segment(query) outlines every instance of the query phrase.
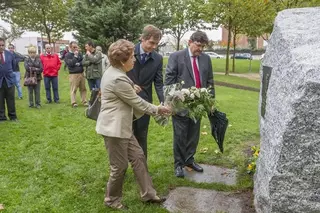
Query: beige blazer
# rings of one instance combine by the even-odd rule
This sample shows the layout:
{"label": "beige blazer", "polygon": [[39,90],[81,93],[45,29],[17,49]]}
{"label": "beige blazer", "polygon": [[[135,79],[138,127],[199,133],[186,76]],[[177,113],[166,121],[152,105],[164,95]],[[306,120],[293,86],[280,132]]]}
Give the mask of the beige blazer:
{"label": "beige blazer", "polygon": [[158,107],[154,105],[149,103],[141,98],[137,95],[134,89],[134,84],[127,76],[125,72],[117,68],[110,66],[103,75],[101,82],[101,110],[97,120],[96,127],[97,133],[106,136],[110,137],[125,138],[131,138],[132,134],[133,134],[132,129],[133,114],[136,118],[140,118],[144,114],[153,115],[157,113]]}

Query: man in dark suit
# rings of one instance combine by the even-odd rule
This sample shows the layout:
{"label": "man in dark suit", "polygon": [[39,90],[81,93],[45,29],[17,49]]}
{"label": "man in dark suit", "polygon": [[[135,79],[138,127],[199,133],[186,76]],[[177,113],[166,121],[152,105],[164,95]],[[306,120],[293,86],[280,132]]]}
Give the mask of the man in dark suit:
{"label": "man in dark suit", "polygon": [[[163,91],[163,79],[162,68],[163,60],[162,56],[155,51],[158,45],[162,35],[159,29],[152,25],[147,25],[143,30],[141,37],[141,42],[136,45],[134,53],[136,59],[133,70],[127,73],[128,77],[135,83],[135,88],[138,95],[145,100],[152,103],[152,83],[154,83],[157,95],[160,102],[164,102]],[[147,141],[148,127],[150,119],[150,115],[144,115],[139,119],[133,122],[133,126],[134,134],[144,152],[146,159],[147,157]]]}
{"label": "man in dark suit", "polygon": [[[193,86],[200,88],[214,87],[211,59],[207,54],[202,53],[203,49],[208,42],[207,34],[201,31],[197,31],[192,34],[188,43],[189,47],[183,50],[171,54],[168,60],[168,64],[166,70],[165,85],[180,83],[184,80],[183,88],[189,88]],[[173,116],[172,116],[174,135],[174,158],[175,176],[183,178],[184,175],[182,167],[187,166],[198,172],[203,172],[203,168],[194,162],[194,155],[196,152],[200,134],[200,126],[201,120],[195,122],[187,116],[188,111],[182,111]],[[211,90],[212,94],[214,95],[214,90]]]}
{"label": "man in dark suit", "polygon": [[8,117],[9,115],[10,120],[14,121],[18,121],[17,120],[15,105],[15,101],[14,97],[15,93],[15,86],[14,88],[15,80],[15,76],[13,72],[14,62],[14,56],[9,51],[5,50],[5,40],[2,38],[0,38],[0,121],[4,121],[8,119],[7,118],[5,114],[5,101],[7,105]]}

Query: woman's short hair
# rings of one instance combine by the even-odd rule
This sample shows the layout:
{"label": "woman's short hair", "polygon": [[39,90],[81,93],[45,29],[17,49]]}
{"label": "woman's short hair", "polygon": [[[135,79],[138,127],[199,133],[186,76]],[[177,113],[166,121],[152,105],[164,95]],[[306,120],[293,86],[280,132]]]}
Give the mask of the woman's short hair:
{"label": "woman's short hair", "polygon": [[122,39],[120,39],[110,45],[108,52],[108,56],[110,63],[113,67],[121,67],[123,62],[126,62],[131,56],[134,50],[134,45],[132,42]]}
{"label": "woman's short hair", "polygon": [[28,47],[28,53],[36,53],[37,51],[36,52],[36,47],[32,46]]}

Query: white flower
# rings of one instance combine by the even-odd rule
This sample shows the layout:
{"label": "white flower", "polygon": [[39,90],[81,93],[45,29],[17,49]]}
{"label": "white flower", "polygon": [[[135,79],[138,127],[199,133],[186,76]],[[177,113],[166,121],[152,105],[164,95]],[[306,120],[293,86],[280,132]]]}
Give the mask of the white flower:
{"label": "white flower", "polygon": [[200,93],[198,89],[195,91],[194,90],[194,95],[199,98],[200,98]]}
{"label": "white flower", "polygon": [[193,86],[192,85],[191,90],[196,90],[196,88],[197,87]]}
{"label": "white flower", "polygon": [[205,88],[201,88],[200,91],[204,93],[204,92],[208,93],[207,89]]}
{"label": "white flower", "polygon": [[190,95],[190,91],[189,90],[184,88],[184,89],[181,90],[181,92],[185,95],[189,96]]}
{"label": "white flower", "polygon": [[186,83],[183,81],[181,81],[182,86],[184,84]]}
{"label": "white flower", "polygon": [[194,94],[190,94],[190,98],[193,99],[195,98],[195,95]]}

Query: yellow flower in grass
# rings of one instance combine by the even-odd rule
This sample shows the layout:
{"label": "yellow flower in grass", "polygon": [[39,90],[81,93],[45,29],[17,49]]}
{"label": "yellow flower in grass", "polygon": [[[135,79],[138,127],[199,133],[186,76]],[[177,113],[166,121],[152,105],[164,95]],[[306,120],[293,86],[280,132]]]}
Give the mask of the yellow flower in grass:
{"label": "yellow flower in grass", "polygon": [[251,172],[252,168],[253,168],[251,164],[248,164],[247,170],[250,170]]}

